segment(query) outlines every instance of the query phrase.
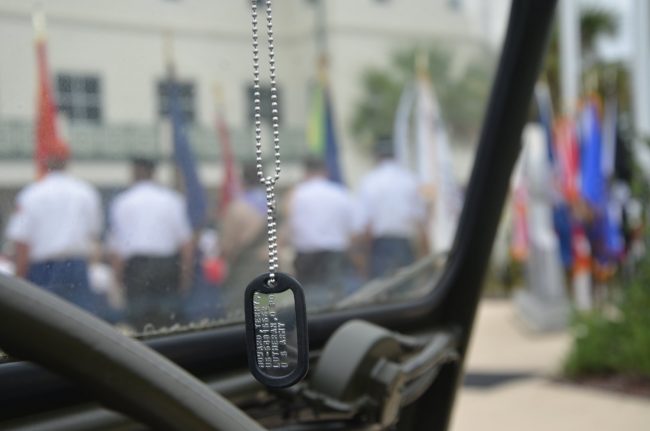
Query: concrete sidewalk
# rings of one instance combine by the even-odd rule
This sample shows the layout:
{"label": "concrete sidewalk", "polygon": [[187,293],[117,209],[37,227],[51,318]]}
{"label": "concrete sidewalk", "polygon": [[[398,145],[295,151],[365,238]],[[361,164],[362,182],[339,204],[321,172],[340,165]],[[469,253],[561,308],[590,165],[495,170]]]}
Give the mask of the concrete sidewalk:
{"label": "concrete sidewalk", "polygon": [[567,333],[547,335],[538,335],[528,332],[517,319],[511,302],[502,300],[485,300],[481,305],[468,359],[466,381],[457,400],[451,430],[456,431],[497,430],[502,431],[607,431],[611,430],[640,431],[650,430],[650,400],[554,382],[551,377],[558,374],[562,361],[570,346],[570,339]]}

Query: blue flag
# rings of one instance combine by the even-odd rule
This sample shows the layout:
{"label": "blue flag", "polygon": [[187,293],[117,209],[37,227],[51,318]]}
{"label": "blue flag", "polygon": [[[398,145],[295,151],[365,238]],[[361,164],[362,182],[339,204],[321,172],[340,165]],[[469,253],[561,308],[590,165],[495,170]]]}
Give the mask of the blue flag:
{"label": "blue flag", "polygon": [[581,167],[581,193],[586,202],[594,209],[598,211],[603,211],[606,204],[606,185],[601,165],[602,151],[602,137],[600,121],[598,117],[597,107],[593,101],[589,101],[585,106],[580,116]]}
{"label": "blue flag", "polygon": [[582,196],[594,212],[594,219],[588,233],[592,244],[592,253],[598,262],[606,263],[619,258],[623,247],[622,237],[615,215],[616,211],[612,211],[612,202],[609,202],[606,174],[603,166],[604,148],[602,127],[595,101],[589,101],[585,106],[581,115],[580,129],[581,139],[581,188]]}
{"label": "blue flag", "polygon": [[315,155],[324,158],[329,180],[339,183],[343,183],[343,177],[339,162],[338,150],[338,146],[333,115],[333,111],[328,89],[325,84],[321,84],[317,87],[313,97],[307,133],[307,137],[311,151]]}
{"label": "blue flag", "polygon": [[343,179],[339,163],[338,148],[338,144],[336,139],[336,135],[331,101],[329,96],[329,92],[326,89],[325,94],[325,140],[325,162],[330,180],[339,183],[343,183]]}
{"label": "blue flag", "polygon": [[207,207],[204,190],[200,182],[193,152],[188,139],[185,127],[185,120],[183,111],[181,108],[181,103],[178,84],[171,73],[167,83],[169,114],[172,126],[173,136],[174,160],[183,177],[184,183],[187,206],[187,212],[192,226],[195,230],[202,227],[205,221],[206,211]]}

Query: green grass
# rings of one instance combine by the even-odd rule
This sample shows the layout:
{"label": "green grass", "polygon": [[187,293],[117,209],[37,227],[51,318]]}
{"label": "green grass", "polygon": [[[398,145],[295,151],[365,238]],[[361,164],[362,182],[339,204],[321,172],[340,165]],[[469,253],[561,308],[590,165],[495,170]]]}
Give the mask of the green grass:
{"label": "green grass", "polygon": [[587,314],[576,315],[574,319],[574,343],[564,365],[565,374],[572,378],[598,374],[618,374],[650,378],[650,268],[643,268],[625,289],[623,297],[614,312],[595,311]]}

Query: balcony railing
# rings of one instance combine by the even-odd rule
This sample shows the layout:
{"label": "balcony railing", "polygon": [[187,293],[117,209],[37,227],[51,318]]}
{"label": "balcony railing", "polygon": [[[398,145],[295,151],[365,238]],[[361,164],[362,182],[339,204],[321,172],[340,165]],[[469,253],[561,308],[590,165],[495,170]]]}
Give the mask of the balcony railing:
{"label": "balcony railing", "polygon": [[[136,156],[145,156],[157,159],[163,159],[169,156],[171,149],[171,134],[167,125],[159,124],[115,124],[97,125],[78,123],[70,123],[66,129],[67,139],[71,147],[75,160],[127,160]],[[23,120],[0,120],[0,160],[12,160],[28,159],[33,156],[34,140],[34,123]],[[198,159],[209,162],[219,160],[221,152],[221,146],[216,130],[200,125],[188,126],[188,135],[190,143]],[[281,133],[283,156],[284,160],[299,160],[307,154],[304,130],[284,128]],[[230,131],[231,144],[236,157],[240,160],[248,160],[254,158],[253,145],[253,128],[249,129],[235,129]]]}

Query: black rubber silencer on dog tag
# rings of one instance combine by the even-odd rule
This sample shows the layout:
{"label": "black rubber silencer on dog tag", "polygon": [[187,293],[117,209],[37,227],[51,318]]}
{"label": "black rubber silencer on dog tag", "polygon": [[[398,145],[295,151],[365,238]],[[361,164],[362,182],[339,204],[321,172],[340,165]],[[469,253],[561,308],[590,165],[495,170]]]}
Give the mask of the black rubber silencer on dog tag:
{"label": "black rubber silencer on dog tag", "polygon": [[275,286],[269,286],[269,273],[259,276],[249,283],[245,292],[245,314],[248,363],[252,374],[259,381],[269,387],[278,388],[288,387],[300,381],[306,374],[309,368],[308,335],[305,300],[301,286],[296,280],[284,273],[275,273]]}

